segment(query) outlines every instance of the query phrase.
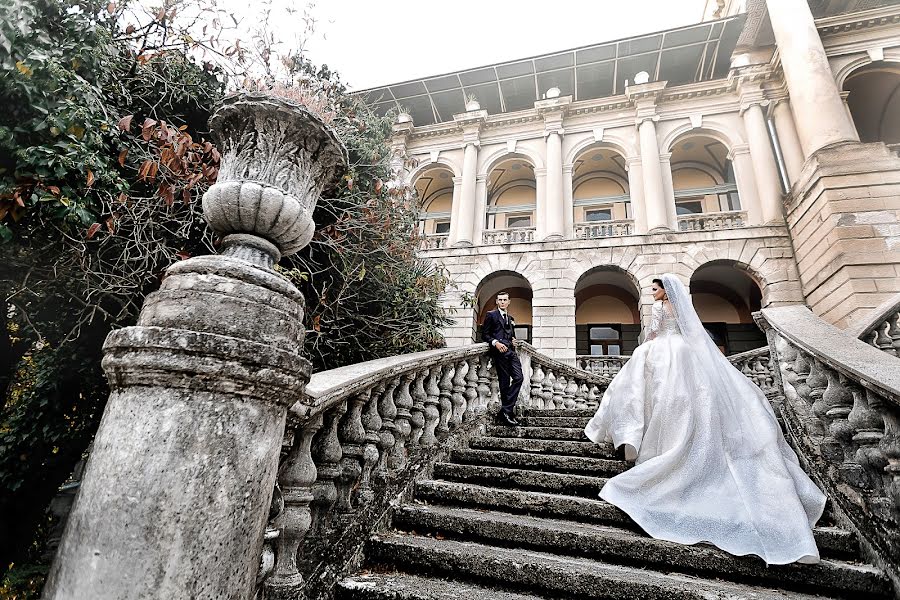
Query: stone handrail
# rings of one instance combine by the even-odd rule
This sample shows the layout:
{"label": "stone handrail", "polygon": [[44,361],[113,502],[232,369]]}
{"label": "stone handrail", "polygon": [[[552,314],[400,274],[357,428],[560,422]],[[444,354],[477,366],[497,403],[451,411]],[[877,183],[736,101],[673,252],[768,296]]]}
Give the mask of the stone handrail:
{"label": "stone handrail", "polygon": [[633,230],[634,221],[630,219],[626,220],[605,221],[577,223],[575,226],[575,239],[592,239],[630,235],[632,234]]}
{"label": "stone handrail", "polygon": [[894,358],[820,319],[804,306],[766,308],[753,316],[767,333],[777,386],[783,390],[784,399],[779,406],[788,439],[801,457],[807,472],[814,476],[832,500],[837,519],[848,522],[859,531],[863,550],[896,581],[900,580],[900,541],[896,534],[900,526],[900,372]]}
{"label": "stone handrail", "polygon": [[[727,357],[734,366],[761,388],[768,398],[773,398],[781,393],[775,384],[769,349],[767,346]],[[625,355],[583,355],[576,358],[577,365],[583,370],[606,377],[613,377],[618,373],[631,356]]]}
{"label": "stone handrail", "polygon": [[341,572],[388,511],[391,505],[434,460],[475,430],[494,392],[491,382],[494,376],[487,354],[487,343],[458,348],[435,350],[375,360],[313,374],[301,399],[288,410],[288,421],[273,511],[278,513],[270,520],[268,548],[263,557],[274,555],[274,570],[265,581],[265,598],[325,597]]}
{"label": "stone handrail", "polygon": [[900,357],[900,293],[875,309],[866,322],[856,327],[848,329],[848,333],[881,350],[895,357]]}
{"label": "stone handrail", "polygon": [[520,342],[517,346],[525,377],[520,398],[526,406],[551,409],[572,408],[596,408],[611,378],[592,373],[556,360],[541,354],[531,345]]}
{"label": "stone handrail", "polygon": [[525,243],[534,241],[536,229],[533,227],[517,227],[517,228],[484,230],[482,240],[484,245],[502,244]]}
{"label": "stone handrail", "polygon": [[426,234],[421,237],[420,242],[420,250],[427,250],[442,249],[448,247],[449,238],[449,234]]}
{"label": "stone handrail", "polygon": [[746,211],[725,211],[723,212],[717,212],[688,215],[682,215],[677,218],[680,231],[699,231],[729,229],[738,228],[746,226],[747,219],[747,215]]}

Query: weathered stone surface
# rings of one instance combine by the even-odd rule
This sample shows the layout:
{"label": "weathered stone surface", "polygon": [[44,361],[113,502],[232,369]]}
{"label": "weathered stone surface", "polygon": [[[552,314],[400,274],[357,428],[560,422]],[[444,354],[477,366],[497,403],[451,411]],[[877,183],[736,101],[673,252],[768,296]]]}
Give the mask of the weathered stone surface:
{"label": "weathered stone surface", "polygon": [[509,592],[492,588],[449,580],[396,573],[386,574],[367,573],[348,578],[339,583],[336,590],[337,600],[351,599],[362,600],[459,600],[463,598],[470,600],[543,600],[538,596]]}
{"label": "weathered stone surface", "polygon": [[716,548],[702,544],[690,546],[651,538],[634,532],[597,525],[496,512],[434,506],[420,506],[406,505],[399,510],[394,522],[398,529],[437,533],[457,538],[490,542],[501,545],[512,543],[533,549],[567,555],[587,557],[614,563],[669,569],[735,580],[745,580],[788,587],[879,594],[886,594],[891,588],[880,570],[835,560],[824,560],[816,565],[767,565],[756,557],[736,557]]}
{"label": "weathered stone surface", "polygon": [[550,469],[559,473],[568,473],[598,475],[615,475],[625,470],[626,466],[622,461],[582,457],[539,455],[518,452],[463,449],[454,451],[451,455],[451,459],[458,464],[464,464],[540,470]]}
{"label": "weathered stone surface", "polygon": [[566,428],[584,428],[588,422],[590,417],[573,417],[569,416],[565,417],[543,416],[526,416],[519,420],[521,425],[527,427],[543,427]]}
{"label": "weathered stone surface", "polygon": [[487,435],[501,437],[512,437],[547,440],[563,440],[586,441],[587,439],[582,428],[542,427],[519,427],[489,426],[487,429]]}
{"label": "weathered stone surface", "polygon": [[435,476],[451,480],[494,485],[499,487],[535,490],[557,493],[564,493],[584,497],[596,497],[606,480],[605,478],[563,474],[557,473],[484,466],[460,465],[449,463],[437,463],[434,470]]}
{"label": "weathered stone surface", "polygon": [[615,450],[609,445],[600,446],[588,441],[543,440],[513,437],[497,437],[483,436],[472,440],[471,448],[491,450],[505,450],[521,452],[540,453],[574,456],[591,456],[603,458],[609,458],[615,456]]}
{"label": "weathered stone surface", "polygon": [[496,582],[549,595],[561,595],[574,598],[595,598],[609,600],[716,600],[726,598],[730,600],[812,600],[823,596],[763,588],[689,576],[674,572],[664,573],[624,566],[608,564],[582,558],[560,556],[518,548],[501,548],[474,543],[414,536],[384,535],[369,542],[367,553],[375,564],[401,564],[417,573],[454,574],[468,581]]}

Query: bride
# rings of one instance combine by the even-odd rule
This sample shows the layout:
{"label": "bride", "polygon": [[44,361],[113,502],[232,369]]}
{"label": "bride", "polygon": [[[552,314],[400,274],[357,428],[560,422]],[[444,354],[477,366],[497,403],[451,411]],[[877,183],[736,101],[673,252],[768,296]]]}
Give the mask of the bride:
{"label": "bride", "polygon": [[694,309],[689,295],[677,276],[666,274],[652,283],[654,302],[647,341],[641,345],[608,386],[598,410],[584,431],[594,443],[612,442],[616,447],[624,445],[626,457],[636,465],[606,482],[599,496],[623,510],[652,537],[686,544],[709,542],[734,555],[757,554],[769,564],[814,563],[820,559],[811,529],[823,513],[826,497],[803,471],[793,450],[786,444],[773,410],[761,390],[731,365],[709,338]]}

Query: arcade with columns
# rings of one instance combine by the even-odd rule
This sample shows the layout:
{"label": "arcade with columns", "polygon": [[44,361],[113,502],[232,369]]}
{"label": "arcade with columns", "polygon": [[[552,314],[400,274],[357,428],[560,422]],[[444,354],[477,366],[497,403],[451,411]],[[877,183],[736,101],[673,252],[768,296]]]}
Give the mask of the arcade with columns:
{"label": "arcade with columns", "polygon": [[521,336],[549,355],[572,363],[577,357],[630,354],[649,315],[651,279],[666,271],[677,273],[690,288],[699,314],[722,351],[731,354],[766,344],[751,315],[762,307],[800,303],[839,327],[853,326],[900,290],[900,70],[900,7],[896,2],[795,0],[724,2],[711,2],[706,21],[687,27],[365,91],[380,111],[399,110],[392,139],[396,155],[413,159],[417,166],[403,173],[415,188],[421,203],[421,253],[447,270],[453,285],[444,302],[457,323],[444,332],[449,346],[470,344],[498,289],[509,289]]}

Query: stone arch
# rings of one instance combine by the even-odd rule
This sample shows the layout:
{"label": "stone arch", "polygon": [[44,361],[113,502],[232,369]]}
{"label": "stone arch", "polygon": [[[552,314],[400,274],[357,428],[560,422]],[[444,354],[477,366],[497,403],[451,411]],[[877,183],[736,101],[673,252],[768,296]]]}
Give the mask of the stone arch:
{"label": "stone arch", "polygon": [[694,127],[692,123],[686,123],[675,128],[667,134],[660,145],[664,152],[671,152],[673,147],[680,139],[689,135],[704,136],[709,137],[723,144],[729,152],[742,143],[741,138],[737,133],[729,128],[706,122],[705,121],[702,127]]}
{"label": "stone arch", "polygon": [[759,275],[750,266],[735,260],[722,259],[704,262],[692,272],[689,288],[695,309],[717,346],[728,355],[766,346],[766,336],[752,320],[752,313],[762,307],[762,288]]}
{"label": "stone arch", "polygon": [[441,156],[440,155],[436,161],[429,160],[419,165],[410,172],[407,179],[410,185],[415,185],[417,179],[429,169],[436,168],[442,165],[448,167],[453,174],[454,177],[460,177],[462,173],[461,168],[453,161],[448,158]]}
{"label": "stone arch", "polygon": [[843,80],[842,89],[848,93],[847,105],[860,140],[864,143],[882,142],[895,149],[900,146],[900,60],[890,62],[885,56],[885,60],[869,61],[848,72]]}
{"label": "stone arch", "polygon": [[860,56],[852,60],[840,68],[835,75],[836,83],[839,89],[843,89],[848,78],[856,71],[875,62],[896,63],[900,63],[900,47],[884,49],[883,54],[883,59],[880,61],[873,60],[872,56],[867,53]]}
{"label": "stone arch", "polygon": [[510,152],[506,146],[497,149],[478,161],[486,167],[478,171],[478,176],[482,176],[487,177],[496,166],[503,161],[512,158],[519,158],[529,161],[535,170],[545,168],[545,164],[543,159],[540,154],[526,147],[516,147],[515,151]]}
{"label": "stone arch", "polygon": [[591,137],[576,143],[564,157],[563,164],[573,164],[578,156],[593,146],[600,148],[605,147],[611,148],[621,155],[626,158],[638,156],[639,152],[632,142],[621,136],[613,134],[605,134],[602,140],[598,141]]}
{"label": "stone arch", "polygon": [[715,256],[716,253],[710,252],[708,248],[705,255],[706,260],[698,261],[696,267],[690,269],[690,274],[687,285],[696,272],[706,267],[715,265],[728,266],[745,273],[757,286],[761,293],[761,305],[765,307],[768,303],[767,299],[770,285],[769,280],[763,269],[755,267],[741,260],[739,256],[731,256],[741,251],[730,248],[726,253],[722,253],[726,256]]}
{"label": "stone arch", "polygon": [[495,294],[501,290],[508,291],[511,301],[509,308],[510,314],[514,316],[518,325],[526,328],[528,333],[526,341],[530,342],[534,323],[533,310],[533,289],[529,280],[519,272],[510,270],[501,269],[493,271],[480,279],[475,288],[475,303],[472,314],[473,322],[473,340],[479,341],[481,324],[487,311],[496,307],[494,300]]}

